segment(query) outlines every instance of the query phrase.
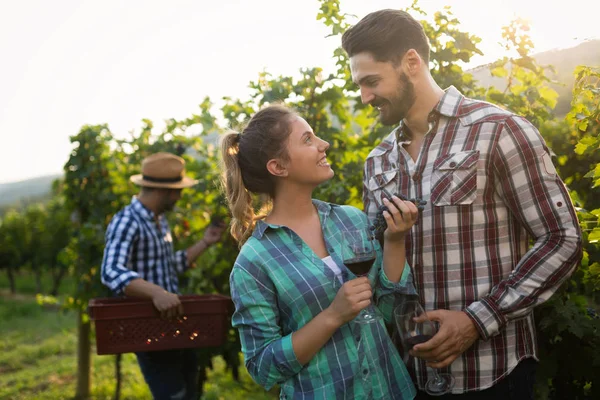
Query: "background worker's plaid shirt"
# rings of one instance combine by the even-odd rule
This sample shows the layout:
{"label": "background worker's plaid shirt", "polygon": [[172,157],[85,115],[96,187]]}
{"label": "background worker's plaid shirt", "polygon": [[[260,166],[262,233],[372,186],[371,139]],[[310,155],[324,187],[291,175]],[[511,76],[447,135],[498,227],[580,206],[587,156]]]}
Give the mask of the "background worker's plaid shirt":
{"label": "background worker's plaid shirt", "polygon": [[101,271],[101,282],[117,294],[122,294],[125,288],[133,279],[140,278],[157,285],[172,293],[179,293],[178,282],[178,274],[182,274],[187,269],[187,250],[174,251],[171,233],[165,215],[160,215],[158,219],[160,226],[156,222],[154,213],[143,205],[137,198],[133,198],[131,203],[113,217],[107,229],[105,236],[105,247]]}
{"label": "background worker's plaid shirt", "polygon": [[[236,308],[232,320],[233,326],[239,330],[246,367],[255,381],[267,389],[280,384],[282,399],[357,399],[412,399],[416,392],[409,375],[382,322],[364,325],[362,338],[369,341],[365,343],[361,340],[361,326],[352,321],[341,326],[324,346],[306,365],[301,365],[295,355],[292,345],[292,334],[304,326],[331,304],[341,286],[334,272],[290,229],[259,221],[252,236],[243,246],[236,261],[230,277],[231,295]],[[341,256],[341,232],[354,229],[368,229],[366,215],[355,207],[338,206],[314,200],[317,207],[328,252],[341,270],[344,281],[355,277],[343,267]],[[390,283],[381,267],[382,255],[378,242],[374,241],[377,247],[377,258],[371,271],[371,280],[376,281],[375,292],[376,304],[386,319],[390,322],[396,294],[415,294],[410,268],[406,267],[399,284]],[[367,355],[373,355],[371,363]]]}
{"label": "background worker's plaid shirt", "polygon": [[[533,308],[550,297],[575,269],[581,257],[581,236],[575,213],[567,191],[552,165],[548,149],[536,128],[525,119],[487,103],[466,98],[451,86],[430,115],[430,130],[425,137],[419,157],[415,163],[402,145],[410,143],[409,133],[402,124],[371,152],[365,164],[364,199],[365,210],[372,220],[384,196],[401,193],[409,197],[420,197],[429,202],[407,239],[407,261],[412,267],[417,291],[427,310],[441,309],[466,310],[482,337],[447,369],[456,377],[455,393],[487,388],[512,370],[522,358],[537,357]],[[409,366],[416,374],[419,388],[423,388],[427,378],[423,362],[419,360]],[[534,241],[533,248],[528,246],[530,238]]]}

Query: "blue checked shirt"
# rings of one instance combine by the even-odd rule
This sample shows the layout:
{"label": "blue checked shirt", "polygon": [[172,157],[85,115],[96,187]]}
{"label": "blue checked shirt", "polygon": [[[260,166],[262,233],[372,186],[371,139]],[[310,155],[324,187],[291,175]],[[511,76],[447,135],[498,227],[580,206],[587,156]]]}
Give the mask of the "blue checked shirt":
{"label": "blue checked shirt", "polygon": [[[365,325],[361,334],[361,326],[352,321],[339,328],[321,350],[305,366],[298,362],[292,346],[292,333],[300,329],[330,305],[341,285],[333,271],[291,229],[258,221],[252,236],[243,246],[234,265],[230,278],[231,295],[236,308],[231,322],[239,331],[246,367],[255,381],[268,390],[278,383],[281,388],[280,399],[413,399],[415,394],[415,389],[404,365],[388,335],[383,321]],[[341,232],[350,229],[367,229],[367,216],[355,207],[333,205],[314,200],[318,211],[328,252],[341,269],[344,282],[355,277],[343,264],[341,257]],[[415,294],[410,268],[406,267],[399,283],[390,282],[381,267],[382,249],[376,242],[377,257],[369,278],[375,283],[375,302],[387,322],[391,321],[392,309],[399,294]]]}
{"label": "blue checked shirt", "polygon": [[160,214],[157,225],[154,213],[148,209],[138,200],[134,198],[131,203],[113,217],[107,229],[105,237],[105,247],[103,260],[101,268],[101,282],[117,294],[122,294],[124,289],[132,279],[140,278],[157,285],[172,293],[178,293],[178,274],[183,273],[187,267],[187,254],[186,250],[174,252],[171,233],[165,216]]}

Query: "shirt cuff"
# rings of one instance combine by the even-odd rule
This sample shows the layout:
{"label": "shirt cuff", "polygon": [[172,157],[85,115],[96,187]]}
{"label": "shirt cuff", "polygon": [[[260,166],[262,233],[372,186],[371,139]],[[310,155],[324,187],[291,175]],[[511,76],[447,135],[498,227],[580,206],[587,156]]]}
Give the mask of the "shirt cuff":
{"label": "shirt cuff", "polygon": [[414,286],[411,270],[409,265],[406,262],[404,269],[400,279],[398,283],[391,282],[387,276],[383,267],[381,268],[380,273],[380,277],[379,281],[382,288],[396,293],[409,294],[416,294],[416,290]]}
{"label": "shirt cuff", "polygon": [[127,271],[129,272],[125,272],[118,277],[118,284],[112,288],[113,292],[117,295],[124,295],[125,293],[124,292],[126,287],[132,280],[137,279],[139,278],[139,274],[133,271]]}
{"label": "shirt cuff", "polygon": [[293,349],[292,340],[292,334],[283,337],[279,340],[273,343],[272,351],[276,367],[280,374],[287,379],[288,378],[297,374],[304,367],[298,360]]}
{"label": "shirt cuff", "polygon": [[183,249],[185,250],[180,250],[175,253],[175,260],[176,270],[178,274],[183,274],[186,270],[188,268],[187,255],[187,249]]}
{"label": "shirt cuff", "polygon": [[495,305],[486,298],[482,298],[482,299],[469,305],[465,311],[467,315],[471,318],[479,332],[480,335],[485,341],[499,333],[501,329],[503,329],[507,322],[505,317]]}

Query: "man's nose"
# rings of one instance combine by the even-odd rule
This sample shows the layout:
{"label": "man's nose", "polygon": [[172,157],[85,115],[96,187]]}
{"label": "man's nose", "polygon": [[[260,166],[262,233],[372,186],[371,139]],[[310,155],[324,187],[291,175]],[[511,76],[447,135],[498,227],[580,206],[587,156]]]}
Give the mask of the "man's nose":
{"label": "man's nose", "polygon": [[361,96],[361,100],[363,104],[368,104],[373,101],[373,100],[375,97],[373,93],[369,90],[364,88],[361,88],[360,91]]}

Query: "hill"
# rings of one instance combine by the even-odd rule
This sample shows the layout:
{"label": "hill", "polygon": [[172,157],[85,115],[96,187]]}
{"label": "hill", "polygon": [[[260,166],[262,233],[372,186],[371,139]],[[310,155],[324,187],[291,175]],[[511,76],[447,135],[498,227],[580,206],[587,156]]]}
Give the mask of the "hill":
{"label": "hill", "polygon": [[61,177],[63,175],[57,174],[47,175],[21,181],[2,184],[0,184],[0,209],[5,209],[15,205],[16,207],[39,201],[43,201],[50,196],[53,181]]}
{"label": "hill", "polygon": [[[565,115],[570,109],[571,94],[574,82],[574,70],[578,65],[600,66],[600,39],[584,41],[576,46],[569,48],[552,50],[535,54],[533,57],[540,65],[552,65],[555,69],[555,74],[550,73],[547,75],[561,84],[552,84],[551,87],[558,92],[559,96],[557,105],[555,109],[556,115]],[[506,79],[491,76],[490,71],[490,64],[475,67],[469,71],[482,87],[487,87],[494,86],[499,89],[503,89],[506,85]]]}

